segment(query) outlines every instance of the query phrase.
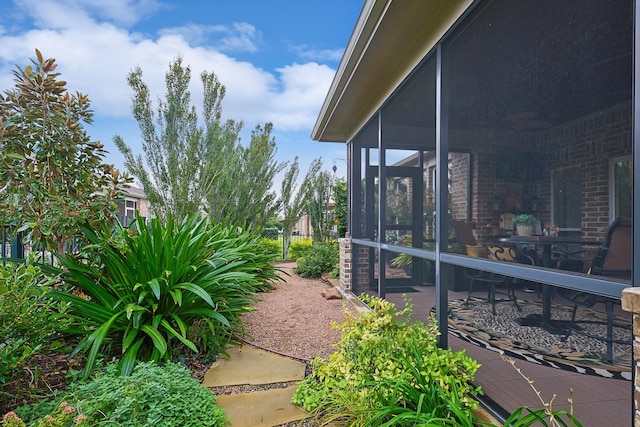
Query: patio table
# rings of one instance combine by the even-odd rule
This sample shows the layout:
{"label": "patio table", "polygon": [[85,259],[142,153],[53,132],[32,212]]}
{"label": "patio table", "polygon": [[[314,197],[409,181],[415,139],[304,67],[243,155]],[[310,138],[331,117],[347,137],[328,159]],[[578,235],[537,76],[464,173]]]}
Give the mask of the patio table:
{"label": "patio table", "polygon": [[[552,258],[552,247],[555,245],[601,245],[597,240],[566,237],[550,236],[541,236],[537,235],[531,236],[525,236],[516,235],[499,239],[500,242],[523,245],[521,244],[537,245],[542,247],[542,266],[548,268],[555,268]],[[569,328],[565,322],[551,320],[551,290],[549,285],[543,283],[543,305],[542,316],[534,316],[524,319],[523,326],[536,326],[541,327],[551,333],[556,334],[569,334]]]}

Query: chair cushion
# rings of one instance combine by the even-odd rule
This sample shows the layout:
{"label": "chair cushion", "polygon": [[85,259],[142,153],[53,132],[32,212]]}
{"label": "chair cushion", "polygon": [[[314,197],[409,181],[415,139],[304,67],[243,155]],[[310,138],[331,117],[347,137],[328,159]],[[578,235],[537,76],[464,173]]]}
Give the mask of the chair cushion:
{"label": "chair cushion", "polygon": [[515,261],[516,257],[516,254],[513,248],[498,246],[487,246],[488,253],[488,257],[491,259],[503,261]]}
{"label": "chair cushion", "polygon": [[466,245],[466,249],[467,255],[474,257],[487,258],[488,256],[487,248],[481,245]]}

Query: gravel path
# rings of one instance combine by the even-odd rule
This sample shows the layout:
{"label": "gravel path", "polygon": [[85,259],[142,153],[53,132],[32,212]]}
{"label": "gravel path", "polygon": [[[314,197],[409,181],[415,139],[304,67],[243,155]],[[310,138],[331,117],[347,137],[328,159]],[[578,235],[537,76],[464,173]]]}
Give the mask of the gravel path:
{"label": "gravel path", "polygon": [[328,300],[321,294],[332,289],[332,285],[320,279],[303,279],[294,272],[295,263],[283,263],[278,266],[290,276],[282,275],[285,281],[276,283],[276,290],[259,295],[260,302],[256,306],[256,310],[242,316],[246,326],[246,330],[251,337],[248,341],[260,347],[299,359],[310,360],[317,356],[326,357],[333,352],[332,345],[340,340],[340,332],[329,327],[332,321],[340,322],[344,321],[343,308],[343,300]]}
{"label": "gravel path", "polygon": [[[333,289],[332,285],[321,279],[305,279],[295,273],[295,262],[286,262],[278,265],[287,274],[280,274],[286,280],[276,283],[273,291],[260,294],[255,311],[242,315],[246,331],[251,337],[247,342],[258,347],[303,361],[307,363],[307,374],[311,373],[309,361],[318,356],[325,358],[334,352],[333,345],[340,340],[340,331],[330,328],[331,321],[340,322],[344,321],[343,306],[345,300],[327,299],[322,294]],[[262,390],[287,387],[296,384],[293,382],[253,386],[247,385],[217,387],[210,389],[217,395],[243,393]],[[317,427],[318,423],[311,419],[306,419],[274,427]]]}

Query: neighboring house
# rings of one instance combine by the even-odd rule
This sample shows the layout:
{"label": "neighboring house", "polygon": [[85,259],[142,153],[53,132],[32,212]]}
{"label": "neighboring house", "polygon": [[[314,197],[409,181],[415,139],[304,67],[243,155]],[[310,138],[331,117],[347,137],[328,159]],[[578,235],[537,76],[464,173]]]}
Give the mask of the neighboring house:
{"label": "neighboring house", "polygon": [[[296,223],[293,228],[292,234],[297,235],[308,237],[312,237],[314,234],[313,228],[311,224],[311,219],[309,214],[305,213]],[[334,225],[330,232],[333,237],[337,232],[337,226]],[[332,202],[329,207],[329,211],[333,213],[334,206]]]}
{"label": "neighboring house", "polygon": [[130,186],[124,189],[124,199],[117,201],[118,211],[118,217],[123,225],[128,225],[135,217],[138,212],[143,218],[148,218],[148,212],[149,210],[148,201],[144,193],[143,189],[134,186]]}
{"label": "neighboring house", "polygon": [[[640,51],[640,2],[633,0],[605,1],[475,0],[366,0],[313,130],[313,140],[346,144],[348,159],[349,214],[348,273],[340,278],[356,293],[372,291],[384,297],[387,288],[405,283],[386,275],[383,253],[406,253],[435,262],[439,274],[435,284],[441,346],[448,346],[446,290],[460,268],[471,267],[518,278],[532,279],[558,289],[582,289],[615,299],[640,279],[640,257],[630,255],[631,281],[567,271],[473,259],[449,246],[450,218],[475,223],[474,237],[481,243],[491,239],[493,231],[484,226],[519,213],[533,213],[542,223],[556,224],[567,238],[603,240],[610,224],[617,218],[631,218],[634,232],[632,247],[639,245],[640,197],[634,197],[634,188],[640,181],[640,100],[634,96],[640,86],[640,72],[636,69]],[[411,250],[385,241],[388,235],[410,236]],[[422,284],[421,263],[413,262],[410,284]],[[393,204],[407,199],[409,208],[402,216]],[[427,245],[425,234],[434,235]]]}
{"label": "neighboring house", "polygon": [[309,215],[305,213],[296,223],[293,228],[292,232],[294,235],[298,235],[302,236],[309,237],[313,235],[313,230],[311,224]]}

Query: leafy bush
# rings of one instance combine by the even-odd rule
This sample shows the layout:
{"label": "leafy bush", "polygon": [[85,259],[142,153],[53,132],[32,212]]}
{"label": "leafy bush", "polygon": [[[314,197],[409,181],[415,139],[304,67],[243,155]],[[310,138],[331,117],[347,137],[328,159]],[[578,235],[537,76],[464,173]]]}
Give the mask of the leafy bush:
{"label": "leafy bush", "polygon": [[340,276],[340,269],[339,265],[335,265],[329,273],[329,278],[334,279],[338,279]]}
{"label": "leafy bush", "polygon": [[311,278],[315,278],[319,277],[324,273],[331,272],[339,261],[339,250],[337,246],[333,244],[315,243],[307,254],[297,260],[296,272],[302,277]]}
{"label": "leafy bush", "polygon": [[215,238],[212,244],[213,251],[224,251],[228,252],[234,256],[234,260],[238,261],[232,270],[236,272],[242,272],[248,274],[252,280],[248,280],[244,283],[251,292],[261,292],[273,289],[273,282],[282,280],[278,273],[282,270],[278,268],[272,262],[279,258],[279,254],[272,251],[273,246],[267,247],[262,244],[264,239],[259,236],[247,232],[240,231],[232,227],[223,227],[219,225],[213,225]]}
{"label": "leafy bush", "polygon": [[[215,405],[215,395],[192,378],[189,370],[179,365],[172,363],[160,366],[153,362],[142,362],[137,365],[130,376],[121,376],[115,363],[108,365],[105,370],[90,381],[84,383],[72,384],[67,394],[60,399],[73,405],[84,419],[85,425],[146,427],[167,426],[225,426],[224,411]],[[28,408],[19,408],[15,411],[27,420],[29,415]],[[61,405],[54,403],[54,407]]]}
{"label": "leafy bush", "polygon": [[272,255],[276,258],[280,257],[282,252],[282,244],[276,240],[273,240],[269,238],[262,238],[259,242],[260,247],[264,253]]}
{"label": "leafy bush", "polygon": [[312,250],[312,239],[306,239],[304,240],[298,241],[291,243],[289,248],[288,255],[289,259],[296,261],[303,257],[307,256]]}
{"label": "leafy bush", "polygon": [[63,321],[64,306],[53,302],[44,295],[53,281],[46,278],[42,271],[28,260],[24,263],[17,263],[6,261],[0,265],[0,385],[11,379],[13,373],[21,369],[22,364],[45,344],[51,341],[55,326]]}
{"label": "leafy bush", "polygon": [[56,269],[66,284],[85,294],[77,296],[63,289],[55,290],[50,294],[59,300],[70,303],[70,317],[74,324],[62,332],[82,337],[73,354],[83,351],[88,352],[84,375],[87,377],[101,352],[122,355],[118,369],[125,375],[130,374],[136,360],[170,361],[173,355],[173,346],[179,343],[194,352],[200,351],[190,338],[193,323],[200,323],[198,333],[205,349],[216,353],[222,351],[228,342],[236,342],[243,333],[240,314],[252,310],[254,300],[251,294],[264,286],[262,281],[272,276],[277,277],[268,257],[257,249],[257,238],[244,235],[234,235],[227,229],[208,225],[206,221],[193,216],[178,224],[169,218],[165,227],[158,219],[153,219],[148,226],[141,218],[137,218],[134,229],[124,229],[118,225],[113,231],[105,225],[100,234],[84,227],[83,232],[90,244],[82,255],[58,257],[63,269]]}
{"label": "leafy bush", "polygon": [[[463,352],[454,352],[437,347],[437,324],[433,318],[426,325],[421,322],[409,323],[406,319],[411,318],[413,306],[407,302],[406,308],[400,311],[391,303],[379,298],[364,295],[360,298],[370,306],[371,310],[361,314],[345,311],[345,322],[332,325],[342,332],[341,340],[336,346],[337,351],[325,359],[317,358],[312,361],[313,373],[300,383],[292,400],[309,411],[317,411],[324,421],[339,420],[345,425],[361,426],[368,425],[382,425],[376,415],[378,411],[371,409],[387,407],[394,400],[402,404],[412,398],[406,393],[418,387],[419,393],[434,393],[436,402],[457,401],[464,416],[477,407],[477,402],[473,397],[481,391],[471,384],[479,364]],[[442,409],[442,413],[432,413],[433,416],[445,418],[452,415],[446,404],[438,404],[436,409]],[[418,395],[418,403],[425,400]]]}
{"label": "leafy bush", "polygon": [[277,240],[278,238],[278,228],[274,227],[267,227],[269,228],[265,228],[262,232],[262,237],[273,240]]}

